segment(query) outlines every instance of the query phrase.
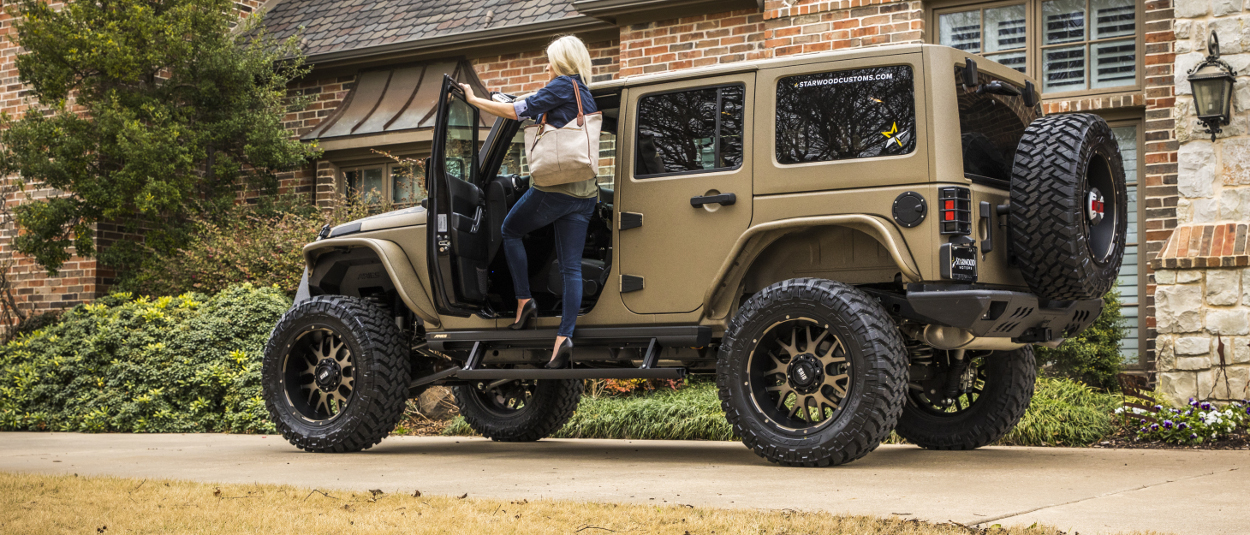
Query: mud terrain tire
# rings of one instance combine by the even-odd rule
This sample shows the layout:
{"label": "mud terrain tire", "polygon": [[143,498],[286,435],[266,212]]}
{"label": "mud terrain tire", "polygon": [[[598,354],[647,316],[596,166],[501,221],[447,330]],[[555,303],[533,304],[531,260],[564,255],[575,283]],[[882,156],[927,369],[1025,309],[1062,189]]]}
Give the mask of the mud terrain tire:
{"label": "mud terrain tire", "polygon": [[[1077,300],[1101,298],[1114,284],[1123,259],[1127,224],[1127,196],[1122,159],[1113,132],[1102,118],[1091,114],[1065,114],[1045,117],[1033,121],[1024,132],[1015,154],[1010,187],[1011,208],[1010,225],[1012,247],[1023,277],[1033,292],[1044,300]],[[1097,208],[1091,208],[1091,192],[1099,199]]]}
{"label": "mud terrain tire", "polygon": [[913,388],[909,393],[907,402],[895,431],[905,439],[923,448],[937,450],[970,450],[993,443],[1012,430],[1025,413],[1033,396],[1036,377],[1036,366],[1032,348],[1027,346],[1013,351],[1000,351],[983,358],[984,385],[980,397],[965,410],[948,414],[940,414],[921,408]]}
{"label": "mud terrain tire", "polygon": [[577,408],[583,389],[583,382],[579,380],[536,380],[531,385],[524,405],[518,409],[510,409],[504,404],[491,401],[492,394],[483,391],[475,385],[462,385],[454,387],[456,403],[462,416],[471,428],[485,437],[502,442],[531,442],[545,438],[560,429],[571,417]]}
{"label": "mud terrain tire", "polygon": [[[392,317],[373,303],[355,297],[333,295],[314,297],[298,304],[284,314],[272,331],[265,350],[262,369],[262,383],[266,408],[278,431],[293,445],[311,452],[353,452],[369,448],[378,443],[392,431],[403,414],[407,397],[410,368],[406,345]],[[308,363],[299,360],[313,354],[309,344],[338,357],[351,365],[338,367],[345,386],[351,379],[350,394],[334,414],[318,413],[318,409],[301,400],[305,397],[322,395],[308,390],[300,390],[298,384],[309,379],[298,370]],[[321,346],[318,337],[330,339],[330,346]]]}
{"label": "mud terrain tire", "polygon": [[[788,466],[829,466],[851,462],[874,450],[895,426],[903,407],[907,373],[905,346],[896,326],[877,302],[856,288],[834,281],[803,278],[784,281],[765,288],[744,302],[727,329],[718,354],[717,377],[719,396],[728,421],[746,446],[769,461]],[[805,409],[814,397],[817,411]],[[828,381],[846,381],[833,388]],[[795,416],[801,401],[804,410]],[[830,408],[819,405],[830,401]]]}

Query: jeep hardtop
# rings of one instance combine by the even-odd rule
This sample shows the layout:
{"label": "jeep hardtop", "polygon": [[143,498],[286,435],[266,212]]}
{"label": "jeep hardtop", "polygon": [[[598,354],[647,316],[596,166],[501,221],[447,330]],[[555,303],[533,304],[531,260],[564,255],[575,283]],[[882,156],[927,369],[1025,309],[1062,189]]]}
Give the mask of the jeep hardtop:
{"label": "jeep hardtop", "polygon": [[787,465],[820,466],[850,462],[875,449],[892,431],[927,449],[971,449],[994,442],[1014,426],[1030,403],[1036,371],[1031,344],[1056,345],[1094,322],[1123,259],[1127,218],[1123,164],[1112,132],[1101,118],[1086,114],[1042,116],[1035,83],[1011,68],[940,45],[908,45],[806,55],[625,78],[590,85],[604,118],[600,198],[582,254],[583,290],[572,369],[542,370],[555,337],[562,292],[550,228],[525,238],[539,316],[532,330],[510,331],[516,305],[499,229],[508,210],[528,187],[523,151],[512,147],[522,122],[498,118],[483,138],[478,113],[451,78],[444,79],[422,204],[329,228],[304,248],[306,269],[295,303],[276,325],[266,349],[263,372],[266,405],[278,429],[294,446],[317,452],[357,451],[375,445],[395,428],[407,401],[433,385],[452,386],[463,419],[481,435],[500,441],[534,441],[558,431],[574,412],[586,379],[679,379],[694,374],[714,374],[727,419],[746,446],[768,460]]}

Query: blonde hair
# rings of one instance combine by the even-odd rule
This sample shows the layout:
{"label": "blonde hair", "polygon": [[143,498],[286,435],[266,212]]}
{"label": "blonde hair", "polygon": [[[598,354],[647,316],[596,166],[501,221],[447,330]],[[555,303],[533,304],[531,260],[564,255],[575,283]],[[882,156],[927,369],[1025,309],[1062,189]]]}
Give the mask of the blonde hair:
{"label": "blonde hair", "polygon": [[572,34],[558,38],[546,48],[546,55],[552,68],[557,75],[580,75],[582,82],[587,84],[591,82],[592,63],[588,50],[582,40]]}

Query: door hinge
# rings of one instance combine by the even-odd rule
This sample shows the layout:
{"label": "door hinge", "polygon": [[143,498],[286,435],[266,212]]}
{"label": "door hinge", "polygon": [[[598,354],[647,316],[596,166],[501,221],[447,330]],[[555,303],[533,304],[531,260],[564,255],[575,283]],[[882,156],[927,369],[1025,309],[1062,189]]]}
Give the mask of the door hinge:
{"label": "door hinge", "polygon": [[643,214],[639,213],[623,212],[620,215],[619,230],[627,230],[640,227],[643,225]]}
{"label": "door hinge", "polygon": [[642,277],[622,274],[621,277],[621,287],[620,292],[624,293],[642,290],[644,287],[644,278]]}

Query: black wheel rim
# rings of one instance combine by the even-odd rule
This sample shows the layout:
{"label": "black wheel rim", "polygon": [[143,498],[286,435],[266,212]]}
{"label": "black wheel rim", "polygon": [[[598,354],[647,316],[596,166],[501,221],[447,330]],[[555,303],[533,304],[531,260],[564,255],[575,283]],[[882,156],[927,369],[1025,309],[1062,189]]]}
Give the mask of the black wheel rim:
{"label": "black wheel rim", "polygon": [[845,346],[829,325],[809,318],[788,318],[769,327],[758,340],[748,360],[749,392],[757,410],[774,425],[786,430],[807,432],[827,426],[839,418],[851,393],[852,362]]}
{"label": "black wheel rim", "polygon": [[1116,193],[1114,177],[1109,160],[1100,153],[1095,153],[1089,163],[1081,200],[1081,218],[1086,235],[1086,242],[1092,259],[1099,264],[1105,264],[1113,257],[1119,241],[1120,225],[1120,205],[1122,201]]}
{"label": "black wheel rim", "polygon": [[537,382],[533,380],[502,380],[491,382],[478,382],[471,385],[471,390],[481,406],[490,412],[500,416],[512,416],[523,411],[531,402]]}
{"label": "black wheel rim", "polygon": [[945,385],[952,367],[952,351],[934,350],[927,362],[913,356],[912,365],[930,366],[939,371],[932,380],[921,382],[909,382],[908,393],[909,401],[924,413],[940,417],[954,417],[972,409],[982,399],[987,377],[985,358],[968,354],[965,358],[972,359],[960,375],[954,395],[948,397]]}
{"label": "black wheel rim", "polygon": [[326,422],[334,420],[342,414],[354,397],[354,382],[356,375],[354,355],[345,340],[334,330],[326,326],[309,326],[297,335],[283,363],[284,393],[289,404],[299,416],[311,422]]}

